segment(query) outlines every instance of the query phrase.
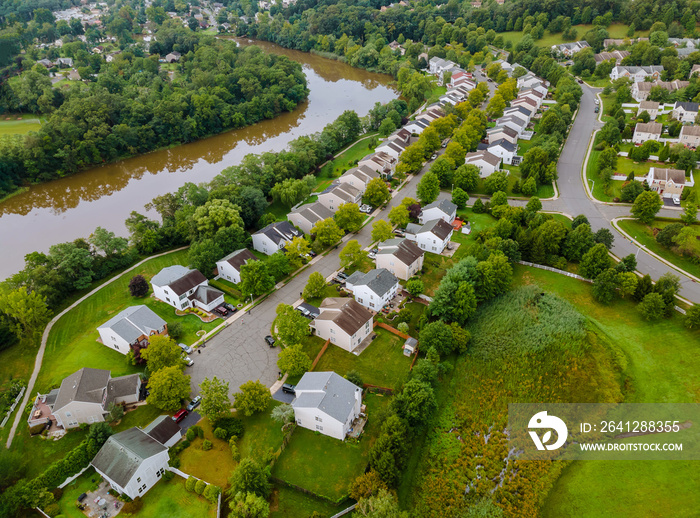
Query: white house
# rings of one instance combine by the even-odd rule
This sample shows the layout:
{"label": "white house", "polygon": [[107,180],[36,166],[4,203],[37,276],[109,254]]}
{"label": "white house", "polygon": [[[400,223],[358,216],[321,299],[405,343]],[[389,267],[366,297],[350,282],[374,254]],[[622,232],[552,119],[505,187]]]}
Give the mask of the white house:
{"label": "white house", "polygon": [[275,222],[268,225],[252,235],[253,249],[259,251],[267,255],[271,255],[282,249],[296,237],[301,234],[287,221]]}
{"label": "white house", "polygon": [[504,127],[508,127],[514,131],[515,131],[519,138],[526,129],[528,124],[526,119],[518,114],[511,114],[497,119],[496,124],[498,126]]}
{"label": "white house", "polygon": [[[382,176],[390,176],[392,173],[397,163],[397,157],[394,156],[382,151],[377,151],[374,153],[366,156],[358,162],[358,169],[365,167],[370,169]],[[360,190],[364,192],[364,188]]]}
{"label": "white house", "polygon": [[700,146],[700,126],[683,125],[681,129],[679,137],[679,142],[685,146],[691,148],[696,148]]}
{"label": "white house", "polygon": [[529,98],[535,102],[538,109],[540,107],[545,96],[542,92],[536,89],[532,88],[527,88],[518,92],[517,98]]}
{"label": "white house", "polygon": [[419,222],[422,224],[429,220],[442,219],[449,224],[456,218],[457,205],[446,199],[442,200],[438,200],[423,207],[419,217]]}
{"label": "white house", "polygon": [[514,115],[521,118],[521,119],[525,119],[528,124],[532,116],[533,112],[524,106],[515,106],[513,107],[509,107],[504,110],[502,117],[508,117]]}
{"label": "white house", "polygon": [[614,81],[620,78],[628,78],[634,82],[643,82],[649,77],[655,80],[659,79],[665,67],[659,65],[645,66],[622,66],[618,65],[613,68],[610,74],[610,79]]}
{"label": "white house", "polygon": [[[366,164],[358,164],[358,166],[345,172],[337,179],[341,183],[346,183],[356,188],[361,192],[364,193],[368,184],[372,179],[380,177],[380,174],[376,170]],[[376,162],[373,158],[364,162],[371,162],[381,169],[383,167],[381,158],[376,158]]]}
{"label": "white house", "polygon": [[522,76],[517,79],[517,85],[518,89],[527,88],[532,88],[538,85],[544,85],[544,81],[539,78],[530,72]]}
{"label": "white house", "polygon": [[375,311],[379,311],[395,297],[398,291],[399,283],[398,279],[390,272],[386,269],[372,269],[367,273],[360,271],[356,271],[346,279],[346,289],[352,292],[357,302],[366,307]]}
{"label": "white house", "polygon": [[360,204],[363,192],[348,183],[339,183],[331,186],[318,195],[318,202],[334,213],[339,206],[348,203]]}
{"label": "white house", "polygon": [[[321,221],[333,217],[333,212],[317,201],[313,203],[301,205],[291,212],[287,214],[288,220],[295,226],[299,228],[304,232],[309,234],[314,226]],[[360,181],[357,179],[353,179],[349,182]],[[351,183],[346,184],[351,186]]]}
{"label": "white house", "polygon": [[504,164],[511,165],[514,157],[516,156],[517,149],[516,145],[504,139],[501,139],[490,144],[487,149],[488,152],[500,158]]}
{"label": "white house", "polygon": [[373,327],[373,316],[371,312],[352,298],[325,298],[319,308],[320,314],[310,323],[310,327],[314,330],[319,337],[349,352],[355,349],[371,334]]}
{"label": "white house", "polygon": [[694,64],[691,69],[689,76],[690,77],[692,77],[694,73],[695,74],[700,72],[700,64]]}
{"label": "white house", "polygon": [[565,43],[557,45],[553,45],[551,48],[553,53],[560,54],[566,57],[570,57],[574,54],[586,48],[590,48],[590,45],[585,41],[577,41],[575,42]]}
{"label": "white house", "polygon": [[420,272],[423,266],[424,258],[424,251],[418,247],[415,243],[404,238],[394,238],[379,243],[375,260],[377,269],[385,269],[400,279],[407,280]]}
{"label": "white house", "polygon": [[135,427],[110,436],[91,462],[96,471],[106,480],[115,491],[128,496],[132,499],[143,495],[158,482],[168,468],[169,455],[168,448],[139,428]]}
{"label": "white house", "polygon": [[433,57],[428,61],[429,69],[429,73],[438,76],[442,79],[444,72],[457,67],[454,62],[437,57]]}
{"label": "white house", "polygon": [[147,306],[143,305],[137,305],[125,309],[97,328],[102,344],[125,355],[132,350],[132,346],[138,345],[142,348],[147,346],[149,337],[153,335],[167,335],[167,323]]}
{"label": "white house", "polygon": [[130,404],[138,401],[141,385],[140,376],[136,374],[113,378],[108,370],[89,368],[84,368],[63,379],[59,389],[55,389],[46,394],[37,394],[28,421],[30,427],[44,423],[51,423],[60,428],[68,429],[77,427],[81,424],[90,424],[104,421],[111,404]]}
{"label": "white house", "polygon": [[450,241],[453,231],[453,226],[441,219],[428,221],[422,225],[418,225],[413,223],[409,223],[406,228],[406,238],[416,243],[421,249],[438,254],[442,253]]}
{"label": "white house", "polygon": [[399,139],[395,139],[393,140],[388,140],[381,144],[376,148],[375,152],[381,152],[385,153],[393,158],[397,160],[403,151],[408,147],[407,143]]}
{"label": "white house", "polygon": [[689,85],[689,81],[674,80],[669,82],[659,81],[657,80],[652,82],[635,82],[632,86],[631,93],[634,99],[640,102],[647,99],[652,88],[659,87],[671,92],[673,92],[686,87]]}
{"label": "white house", "polygon": [[687,123],[694,123],[697,116],[700,104],[693,102],[675,102],[672,112],[672,116],[676,119],[682,122]]}
{"label": "white house", "polygon": [[642,101],[639,106],[638,113],[639,114],[645,111],[649,114],[650,120],[654,120],[657,118],[659,109],[659,103],[654,101]]}
{"label": "white house", "polygon": [[511,107],[518,106],[523,106],[527,109],[530,110],[533,114],[537,112],[538,107],[538,103],[534,99],[529,96],[523,96],[515,99],[510,103]]}
{"label": "white house", "polygon": [[297,425],[343,441],[352,427],[353,422],[359,417],[362,407],[362,389],[334,372],[306,372],[295,387],[295,398],[292,403]]}
{"label": "white house", "polygon": [[491,153],[487,150],[472,152],[467,154],[465,158],[465,164],[469,164],[474,165],[479,168],[479,173],[481,178],[488,177],[496,171],[500,169],[501,158]]}
{"label": "white house", "polygon": [[662,132],[663,127],[662,123],[650,122],[648,123],[638,123],[636,124],[632,140],[634,144],[642,144],[649,140],[659,140]]}
{"label": "white house", "polygon": [[423,130],[431,124],[427,120],[423,119],[418,119],[417,119],[408,123],[403,127],[412,133],[421,134]]}
{"label": "white house", "polygon": [[151,283],[155,297],[182,311],[188,308],[197,307],[209,312],[224,302],[224,293],[209,286],[207,278],[198,270],[190,269],[180,265],[172,265],[163,269],[151,279]]}
{"label": "white house", "polygon": [[679,199],[686,184],[686,180],[685,171],[674,169],[665,169],[653,167],[649,170],[646,180],[651,190],[658,192],[662,198],[670,198]]}
{"label": "white house", "polygon": [[509,127],[503,126],[496,126],[487,130],[487,139],[489,143],[493,143],[502,139],[504,139],[509,142],[513,144],[517,144],[518,138],[518,133]]}
{"label": "white house", "polygon": [[240,273],[241,267],[251,261],[256,261],[260,260],[248,249],[240,249],[231,253],[219,260],[216,264],[219,278],[227,280],[232,283],[237,284],[241,282],[241,278]]}
{"label": "white house", "polygon": [[614,60],[618,66],[622,60],[626,57],[630,55],[630,51],[618,50],[615,50],[607,52],[603,52],[593,55],[597,65],[606,61]]}

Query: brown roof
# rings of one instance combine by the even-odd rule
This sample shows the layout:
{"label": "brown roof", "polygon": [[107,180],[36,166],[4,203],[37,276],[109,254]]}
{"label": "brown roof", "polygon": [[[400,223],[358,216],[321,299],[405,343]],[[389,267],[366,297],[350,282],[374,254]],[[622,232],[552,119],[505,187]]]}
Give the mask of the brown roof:
{"label": "brown roof", "polygon": [[435,235],[442,240],[446,239],[450,234],[453,230],[453,227],[442,219],[439,219],[434,222],[427,222],[420,231],[424,231],[426,230],[431,232]]}
{"label": "brown roof", "polygon": [[206,281],[206,277],[202,273],[197,270],[192,270],[182,277],[170,283],[169,286],[177,295],[181,295],[186,292]]}
{"label": "brown roof", "polygon": [[402,239],[398,246],[392,250],[392,255],[404,264],[409,266],[424,255],[424,251],[415,243],[407,239]]}
{"label": "brown roof", "polygon": [[101,369],[87,368],[83,368],[67,377],[62,381],[56,401],[54,405],[54,411],[57,411],[73,401],[102,404],[104,392],[110,379],[110,371]]}
{"label": "brown roof", "polygon": [[659,106],[659,103],[654,101],[642,101],[640,104],[640,110],[658,110]]}
{"label": "brown roof", "polygon": [[635,128],[635,132],[641,132],[655,134],[659,135],[662,133],[663,125],[660,123],[652,122],[647,123],[637,123]]}
{"label": "brown roof", "polygon": [[142,430],[151,437],[163,445],[171,439],[175,434],[181,434],[180,426],[168,415],[160,416],[146,427]]}
{"label": "brown roof", "polygon": [[695,136],[700,136],[700,126],[696,126],[687,125],[683,126],[682,126],[680,134],[682,135]]}
{"label": "brown roof", "polygon": [[654,172],[653,175],[653,179],[663,181],[667,181],[671,180],[677,185],[685,185],[685,172],[681,170],[671,169],[653,168]]}
{"label": "brown roof", "polygon": [[331,320],[344,331],[351,336],[361,329],[367,322],[373,318],[370,311],[351,298],[327,298],[322,302],[320,307],[321,313],[317,320]]}
{"label": "brown roof", "polygon": [[249,261],[255,261],[259,260],[250,250],[246,249],[241,249],[231,253],[222,260],[227,261],[235,270],[240,272],[241,267]]}
{"label": "brown roof", "polygon": [[490,164],[494,166],[498,166],[501,162],[501,158],[491,153],[486,150],[482,151],[468,153],[465,158],[466,163],[471,163],[477,160],[483,160]]}
{"label": "brown roof", "polygon": [[537,105],[535,101],[528,97],[519,97],[512,101],[511,104],[512,106],[519,105],[524,103],[529,104],[534,107],[538,106]]}

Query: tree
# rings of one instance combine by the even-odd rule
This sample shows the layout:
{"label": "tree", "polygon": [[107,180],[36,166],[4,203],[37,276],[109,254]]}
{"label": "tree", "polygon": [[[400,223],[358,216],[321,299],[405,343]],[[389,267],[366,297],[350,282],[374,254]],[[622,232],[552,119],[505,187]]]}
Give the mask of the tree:
{"label": "tree", "polygon": [[458,167],[453,176],[453,180],[455,187],[459,187],[465,191],[470,192],[474,191],[478,185],[479,175],[479,169],[472,164],[465,164]]}
{"label": "tree", "polygon": [[291,272],[291,266],[287,257],[284,252],[280,250],[269,256],[266,261],[267,267],[270,274],[274,277],[276,281],[280,281]]}
{"label": "tree", "polygon": [[696,239],[695,231],[692,227],[688,226],[680,230],[672,239],[675,244],[678,248],[681,253],[685,253],[692,254],[695,245]]}
{"label": "tree", "polygon": [[576,262],[580,261],[583,256],[589,249],[593,247],[595,243],[594,236],[588,224],[584,223],[576,226],[574,230],[568,233],[564,241],[562,249],[562,253],[569,261]]}
{"label": "tree", "polygon": [[384,241],[390,239],[394,237],[392,226],[387,222],[383,220],[378,220],[373,223],[371,237],[373,242],[378,241]]}
{"label": "tree", "polygon": [[29,291],[24,288],[19,288],[5,293],[0,293],[0,310],[11,319],[11,324],[14,330],[15,335],[28,344],[32,344],[36,343],[41,335],[42,331],[51,319],[52,311],[47,307],[46,298],[35,291]]}
{"label": "tree", "polygon": [[317,222],[310,232],[316,236],[316,241],[324,247],[327,247],[339,241],[343,237],[344,233],[332,218],[327,218],[327,219]]}
{"label": "tree", "polygon": [[686,314],[684,320],[684,324],[687,328],[691,329],[695,329],[700,327],[700,304],[696,304],[687,309]]}
{"label": "tree", "polygon": [[351,485],[349,495],[351,499],[358,500],[370,497],[377,494],[382,489],[388,489],[384,481],[380,477],[376,471],[371,470],[356,478]]}
{"label": "tree", "polygon": [[347,232],[356,232],[361,228],[365,217],[363,213],[361,213],[357,204],[353,203],[345,203],[339,206],[334,216],[335,221],[339,227]]}
{"label": "tree", "polygon": [[395,123],[388,117],[383,120],[378,129],[379,135],[382,137],[386,137],[392,133],[396,128]]}
{"label": "tree", "polygon": [[256,413],[265,411],[268,407],[271,400],[270,390],[258,381],[251,381],[245,383],[240,386],[240,391],[234,395],[234,405],[236,410],[240,411],[246,416],[250,416]]}
{"label": "tree", "polygon": [[229,383],[218,379],[216,376],[211,379],[205,378],[200,385],[200,394],[202,398],[199,412],[213,422],[222,415],[230,413],[231,407],[231,402],[229,396]]}
{"label": "tree", "polygon": [[350,265],[354,264],[361,260],[366,254],[361,248],[360,243],[356,240],[349,240],[339,255],[341,266],[346,267]]}
{"label": "tree", "polygon": [[604,304],[607,304],[612,301],[615,295],[618,284],[618,274],[615,269],[609,268],[600,273],[595,279],[593,286],[593,295],[596,300]]}
{"label": "tree", "polygon": [[179,368],[183,368],[182,354],[182,350],[169,336],[154,335],[149,338],[149,344],[147,348],[141,350],[141,357],[146,360],[149,371],[154,373],[165,367],[177,366]]}
{"label": "tree", "polygon": [[651,224],[655,218],[656,215],[663,205],[662,201],[658,194],[654,191],[645,191],[638,196],[634,202],[631,212],[637,219],[646,224]]}
{"label": "tree", "polygon": [[461,209],[465,208],[469,199],[469,196],[467,192],[458,187],[455,187],[452,193],[452,201],[457,207]]}
{"label": "tree", "polygon": [[642,183],[638,181],[634,180],[622,187],[621,192],[621,200],[625,202],[634,202],[636,199],[644,190]]}
{"label": "tree", "polygon": [[612,266],[612,261],[604,244],[599,243],[594,246],[583,255],[579,267],[579,271],[582,276],[590,279],[594,279],[602,272]]}
{"label": "tree", "polygon": [[285,246],[286,250],[285,254],[289,262],[291,269],[295,270],[299,268],[303,265],[304,259],[308,254],[310,250],[309,242],[302,236],[295,237]]}
{"label": "tree", "polygon": [[405,511],[400,510],[397,498],[393,494],[382,488],[375,495],[365,498],[359,500],[355,511],[360,515],[366,518],[409,518],[409,513]]}
{"label": "tree", "polygon": [[698,207],[694,204],[688,203],[684,209],[684,213],[681,217],[682,221],[687,225],[690,225],[698,221],[697,220]]}
{"label": "tree", "polygon": [[268,518],[270,513],[270,507],[266,499],[253,493],[245,493],[239,492],[233,496],[232,500],[229,502],[230,510],[229,516],[233,518]]}
{"label": "tree", "polygon": [[658,293],[653,292],[647,294],[639,304],[638,308],[643,317],[647,320],[657,320],[664,315],[666,304],[662,295]]}
{"label": "tree", "polygon": [[396,226],[400,228],[405,228],[410,221],[410,217],[408,209],[408,206],[402,203],[402,204],[396,206],[391,209],[388,215],[388,218],[392,225]]}
{"label": "tree", "polygon": [[245,224],[239,214],[238,207],[234,205],[227,199],[216,199],[207,201],[204,205],[197,207],[191,218],[196,229],[197,234],[201,237],[213,237],[219,229],[233,226],[243,229]]}
{"label": "tree", "polygon": [[291,423],[294,419],[294,411],[293,407],[289,404],[284,404],[284,403],[274,407],[271,413],[270,417],[274,420],[283,424]]}
{"label": "tree", "polygon": [[487,115],[492,119],[496,119],[502,116],[503,112],[506,107],[506,104],[502,96],[499,92],[496,92],[491,99],[487,106],[486,111]]}
{"label": "tree", "polygon": [[542,208],[542,204],[539,198],[537,197],[531,197],[527,204],[526,205],[526,210],[533,213],[539,212]]}
{"label": "tree", "polygon": [[229,495],[234,496],[239,493],[252,493],[266,499],[270,497],[271,489],[269,468],[262,466],[250,458],[243,458],[229,479],[230,484]]}
{"label": "tree", "polygon": [[391,198],[387,185],[381,178],[374,178],[367,184],[363,198],[364,202],[370,205],[374,208],[378,207],[389,201]]}
{"label": "tree", "polygon": [[396,409],[398,414],[403,418],[412,426],[416,426],[425,425],[428,417],[437,408],[437,404],[432,386],[430,384],[415,378],[413,378],[406,383],[400,394],[395,395],[392,401],[392,407]]}
{"label": "tree", "polygon": [[524,181],[521,187],[521,191],[523,195],[527,197],[532,196],[537,193],[537,184],[534,176],[531,176]]}
{"label": "tree", "polygon": [[129,290],[132,297],[144,297],[148,294],[149,290],[149,284],[143,276],[139,274],[131,278],[129,285]]}
{"label": "tree", "polygon": [[215,241],[214,239],[209,238],[193,242],[188,252],[188,262],[191,267],[198,270],[206,275],[211,275],[216,266],[216,262],[225,254]]}
{"label": "tree", "polygon": [[452,351],[454,346],[451,327],[440,320],[438,320],[422,326],[419,337],[421,348],[426,350],[433,348],[442,356],[449,355]]}
{"label": "tree", "polygon": [[326,285],[326,280],[320,272],[312,272],[310,275],[306,285],[303,292],[303,298],[308,300],[308,299],[320,297]]}
{"label": "tree", "polygon": [[304,337],[310,335],[309,321],[299,312],[295,310],[292,306],[282,303],[277,306],[276,313],[276,317],[273,324],[277,331],[277,336],[283,344],[288,345],[299,344]]}
{"label": "tree", "polygon": [[623,272],[618,274],[618,284],[619,290],[621,297],[626,298],[630,295],[634,295],[637,287],[638,282],[638,278],[636,274],[632,272]]}
{"label": "tree", "polygon": [[487,194],[492,194],[498,191],[506,191],[508,182],[506,173],[498,171],[493,173],[486,178],[484,182],[484,187]]}
{"label": "tree", "polygon": [[406,290],[410,293],[412,297],[416,297],[424,292],[424,284],[422,280],[418,277],[413,277],[406,282]]}
{"label": "tree", "polygon": [[440,192],[440,183],[439,179],[435,173],[431,171],[427,171],[422,177],[417,186],[417,195],[423,205],[431,203],[436,200]]}
{"label": "tree", "polygon": [[296,344],[285,348],[279,353],[277,364],[281,372],[287,372],[291,377],[300,376],[311,369],[312,361],[304,351],[300,344]]}
{"label": "tree", "polygon": [[612,233],[609,229],[605,228],[600,228],[594,235],[594,241],[597,243],[603,243],[609,251],[611,249],[614,241],[614,237]]}
{"label": "tree", "polygon": [[250,261],[240,267],[241,280],[240,287],[243,294],[257,296],[273,289],[275,285],[275,279],[269,272],[265,261]]}
{"label": "tree", "polygon": [[278,201],[287,207],[291,207],[307,198],[314,188],[316,183],[316,178],[312,175],[307,175],[300,179],[294,179],[288,178],[275,184],[270,191],[273,200]]}
{"label": "tree", "polygon": [[166,412],[173,412],[181,407],[181,401],[190,395],[190,376],[184,375],[180,366],[167,366],[151,374],[148,385],[150,393],[147,398],[147,402]]}

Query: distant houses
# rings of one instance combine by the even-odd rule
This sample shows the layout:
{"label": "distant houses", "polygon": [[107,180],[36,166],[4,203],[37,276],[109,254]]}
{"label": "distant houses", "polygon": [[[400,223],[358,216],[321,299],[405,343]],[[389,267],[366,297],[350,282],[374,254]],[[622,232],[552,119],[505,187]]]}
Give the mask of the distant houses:
{"label": "distant houses", "polygon": [[287,218],[294,226],[300,228],[305,234],[310,234],[313,227],[319,222],[333,217],[333,211],[332,211],[321,203],[317,201],[313,203],[301,205],[287,214]]}
{"label": "distant houses", "polygon": [[683,125],[681,129],[679,136],[679,142],[685,146],[691,148],[698,148],[700,145],[700,126]]}
{"label": "distant houses", "polygon": [[97,328],[101,340],[104,345],[125,355],[136,347],[141,348],[147,347],[149,338],[154,335],[167,335],[167,322],[145,305],[137,305],[125,309]]}
{"label": "distant houses", "polygon": [[694,102],[683,102],[677,101],[674,105],[671,113],[673,118],[685,123],[694,123],[698,115],[699,104]]}
{"label": "distant houses", "polygon": [[649,78],[656,80],[659,79],[665,67],[661,66],[652,65],[650,66],[614,66],[610,74],[610,79],[614,81],[621,78],[628,78],[634,82],[642,82]]}
{"label": "distant houses", "polygon": [[364,161],[364,164],[358,164],[358,166],[347,171],[341,175],[338,179],[340,183],[346,183],[364,193],[368,184],[372,179],[380,177],[380,174],[373,168],[369,166],[366,162],[371,162],[377,165],[383,171],[385,167],[382,163],[382,157],[373,157]]}
{"label": "distant houses", "polygon": [[566,57],[570,57],[577,53],[586,48],[590,48],[590,45],[585,41],[577,41],[575,42],[565,43],[557,45],[553,45],[551,48],[553,53],[562,55]]}
{"label": "distant houses", "polygon": [[635,82],[632,86],[631,93],[634,99],[640,102],[646,100],[652,88],[659,87],[671,92],[677,91],[686,87],[690,84],[688,81],[675,80],[668,82],[661,81],[645,82]]}
{"label": "distant houses", "polygon": [[361,202],[363,192],[348,183],[342,183],[333,185],[318,195],[318,202],[334,213],[341,205],[347,203],[354,203],[359,205]]}
{"label": "distant houses", "polygon": [[209,286],[207,278],[198,270],[190,269],[180,265],[173,265],[163,269],[151,279],[151,283],[155,297],[182,311],[189,308],[197,307],[206,311],[211,311],[224,302],[224,293]]}
{"label": "distant houses", "polygon": [[603,52],[593,55],[597,65],[603,62],[613,60],[619,65],[622,60],[626,57],[630,55],[630,51],[619,50],[615,50],[608,52]]}
{"label": "distant houses", "polygon": [[654,101],[642,101],[639,106],[638,114],[645,111],[649,114],[650,120],[654,120],[657,118],[659,109],[659,103]]}

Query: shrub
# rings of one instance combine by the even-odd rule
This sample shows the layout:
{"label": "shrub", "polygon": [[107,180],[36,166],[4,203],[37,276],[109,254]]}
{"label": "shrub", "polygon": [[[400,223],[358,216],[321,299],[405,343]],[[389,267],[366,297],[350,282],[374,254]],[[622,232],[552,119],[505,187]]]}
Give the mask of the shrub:
{"label": "shrub", "polygon": [[184,329],[181,322],[171,322],[167,324],[168,334],[173,340],[179,339],[184,333]]}
{"label": "shrub", "polygon": [[48,516],[54,518],[58,516],[62,510],[57,502],[54,502],[44,507],[43,510]]}
{"label": "shrub", "polygon": [[202,495],[204,492],[207,486],[206,482],[202,480],[198,480],[195,485],[194,490],[198,495]]}
{"label": "shrub", "polygon": [[162,478],[166,481],[169,481],[173,479],[174,475],[175,474],[171,471],[165,471],[163,474]]}
{"label": "shrub", "polygon": [[224,416],[216,419],[213,423],[213,429],[221,428],[226,431],[226,435],[223,440],[229,440],[233,436],[237,436],[239,437],[243,435],[244,429],[243,421],[241,419],[231,416]]}
{"label": "shrub", "polygon": [[189,441],[193,441],[196,437],[197,435],[195,430],[191,427],[187,430],[186,435],[186,439]]}
{"label": "shrub", "polygon": [[194,476],[189,476],[185,483],[185,487],[187,491],[193,492],[195,490],[195,486],[198,480],[193,477]]}
{"label": "shrub", "polygon": [[144,297],[148,294],[149,288],[149,284],[147,280],[141,275],[136,275],[130,280],[129,285],[129,289],[131,296],[136,297]]}
{"label": "shrub", "polygon": [[232,459],[237,462],[240,460],[240,453],[238,449],[237,445],[233,437],[232,439],[229,444],[230,444]]}
{"label": "shrub", "polygon": [[206,439],[204,439],[202,443],[202,450],[204,451],[208,451],[212,449],[213,445],[213,444],[210,440]]}
{"label": "shrub", "polygon": [[178,457],[174,457],[169,460],[169,465],[174,468],[177,469],[180,467],[181,463],[181,459]]}
{"label": "shrub", "polygon": [[398,331],[403,332],[401,333],[407,334],[409,330],[409,325],[405,322],[400,322],[397,326]]}
{"label": "shrub", "polygon": [[224,428],[216,428],[213,433],[216,438],[224,440],[227,440],[228,433],[227,432]]}
{"label": "shrub", "polygon": [[363,380],[361,376],[357,371],[353,370],[352,370],[348,372],[347,372],[345,376],[346,379],[352,383],[359,387],[363,387]]}
{"label": "shrub", "polygon": [[218,486],[212,484],[208,484],[204,490],[203,495],[206,499],[212,503],[217,503],[218,496],[221,492],[221,488]]}

